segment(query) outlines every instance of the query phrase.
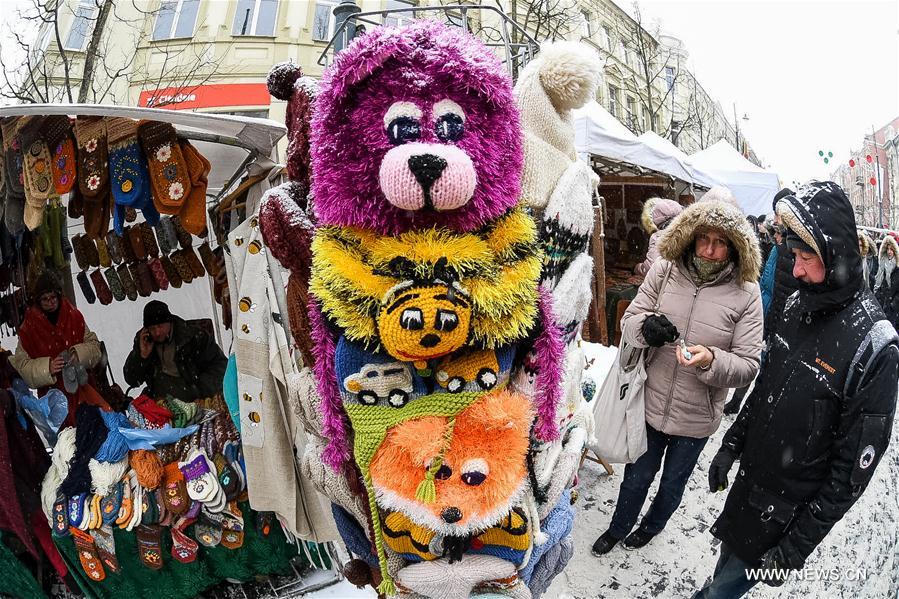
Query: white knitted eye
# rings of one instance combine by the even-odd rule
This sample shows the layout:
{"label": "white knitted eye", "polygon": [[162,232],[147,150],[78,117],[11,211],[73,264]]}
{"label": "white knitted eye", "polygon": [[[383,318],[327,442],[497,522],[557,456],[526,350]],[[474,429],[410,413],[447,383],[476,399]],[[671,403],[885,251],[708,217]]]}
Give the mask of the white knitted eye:
{"label": "white knitted eye", "polygon": [[389,128],[390,124],[394,121],[403,117],[415,121],[420,121],[422,117],[422,112],[420,108],[413,103],[409,102],[396,102],[390,106],[384,117],[384,124],[385,128]]}
{"label": "white knitted eye", "polygon": [[464,483],[471,486],[477,486],[483,483],[486,479],[489,473],[489,467],[486,461],[480,458],[466,460],[463,464],[461,477]]}
{"label": "white knitted eye", "polygon": [[433,114],[435,121],[435,134],[441,141],[448,142],[452,142],[460,140],[464,133],[464,127],[465,117],[464,112],[460,106],[451,100],[443,100],[434,105]]}

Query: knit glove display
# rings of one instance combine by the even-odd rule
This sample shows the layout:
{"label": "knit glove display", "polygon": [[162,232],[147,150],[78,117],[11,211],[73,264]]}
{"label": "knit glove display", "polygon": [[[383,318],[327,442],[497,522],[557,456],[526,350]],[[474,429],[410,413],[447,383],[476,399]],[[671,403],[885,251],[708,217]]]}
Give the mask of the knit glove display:
{"label": "knit glove display", "polygon": [[113,296],[109,287],[103,275],[102,271],[98,269],[90,273],[90,279],[92,282],[96,291],[96,296],[102,305],[107,305],[111,304],[113,300]]}
{"label": "knit glove display", "polygon": [[94,304],[96,301],[96,296],[91,285],[86,272],[81,270],[76,277],[76,279],[86,300],[90,304]]}
{"label": "knit glove display", "polygon": [[714,457],[709,467],[708,479],[710,492],[722,491],[728,487],[728,474],[737,456],[728,447],[722,447]]}
{"label": "knit glove display", "polygon": [[104,272],[109,287],[115,301],[122,301],[126,299],[126,294],[123,286],[117,271],[115,267],[109,267]]}
{"label": "knit glove display", "polygon": [[138,292],[135,282],[128,268],[127,264],[123,263],[116,268],[122,285],[129,300],[134,301],[138,298]]}
{"label": "knit glove display", "polygon": [[157,258],[159,255],[159,248],[154,231],[154,228],[146,222],[140,224],[144,247],[149,258]]}
{"label": "knit glove display", "polygon": [[653,314],[647,317],[644,322],[641,330],[646,343],[651,347],[661,347],[667,343],[675,341],[679,336],[679,332],[666,316]]}
{"label": "knit glove display", "polygon": [[162,266],[169,283],[173,288],[181,288],[183,281],[177,269],[169,257],[170,256],[162,255],[159,261]]}
{"label": "knit glove display", "polygon": [[181,140],[181,148],[187,164],[191,182],[191,190],[179,215],[183,227],[192,234],[198,236],[203,236],[206,231],[206,202],[207,178],[211,168],[211,164],[195,147],[185,140]]}
{"label": "knit glove display", "polygon": [[99,196],[106,192],[108,184],[108,159],[107,132],[105,120],[97,117],[81,117],[76,119],[74,129],[78,147],[78,184],[82,195],[85,199]]}
{"label": "knit glove display", "polygon": [[52,156],[51,167],[55,188],[57,195],[63,195],[70,192],[75,184],[76,176],[76,163],[74,142],[72,136],[72,124],[69,118],[63,115],[53,115],[46,118],[41,129],[41,133]]}

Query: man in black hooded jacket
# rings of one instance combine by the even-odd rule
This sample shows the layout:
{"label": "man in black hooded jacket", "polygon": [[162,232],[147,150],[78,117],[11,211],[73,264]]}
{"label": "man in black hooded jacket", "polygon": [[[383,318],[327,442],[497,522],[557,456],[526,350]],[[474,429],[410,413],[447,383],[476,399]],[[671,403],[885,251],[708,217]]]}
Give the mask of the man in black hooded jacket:
{"label": "man in black hooded jacket", "polygon": [[[803,568],[807,558],[864,491],[888,445],[896,405],[899,354],[897,335],[864,283],[853,210],[842,189],[832,182],[813,182],[781,200],[776,208],[787,230],[787,242],[796,260],[792,273],[799,281],[799,292],[788,298],[777,336],[772,337],[757,384],[709,467],[710,491],[724,490],[733,462],[741,461],[722,513],[710,531],[723,542],[713,579],[694,598],[741,597],[760,580],[774,587],[783,583],[789,571]],[[761,576],[752,580],[746,569],[767,568]]]}

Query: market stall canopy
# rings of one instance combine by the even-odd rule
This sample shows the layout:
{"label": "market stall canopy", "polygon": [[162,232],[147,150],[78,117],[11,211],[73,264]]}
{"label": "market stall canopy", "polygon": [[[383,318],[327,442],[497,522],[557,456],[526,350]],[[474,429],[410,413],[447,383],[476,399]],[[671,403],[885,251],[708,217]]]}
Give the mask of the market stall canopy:
{"label": "market stall canopy", "polygon": [[276,144],[287,133],[285,125],[266,119],[160,109],[90,104],[26,104],[0,108],[0,118],[23,116],[44,116],[51,115],[120,117],[160,121],[173,124],[180,135],[191,140],[197,148],[212,164],[207,192],[207,196],[216,196],[220,191],[228,188],[250,163],[271,158]]}
{"label": "market stall canopy", "polygon": [[771,201],[780,188],[778,174],[766,170],[750,162],[726,141],[722,139],[705,149],[689,156],[687,162],[688,166],[710,173],[733,193],[744,213],[753,215],[768,214],[772,211]]}
{"label": "market stall canopy", "polygon": [[637,139],[648,146],[662,153],[666,154],[679,161],[686,167],[692,178],[692,182],[698,186],[708,188],[721,184],[713,175],[693,166],[688,163],[688,155],[670,141],[660,136],[652,131],[647,131],[638,137]]}
{"label": "market stall canopy", "polygon": [[685,164],[669,152],[661,150],[642,141],[599,104],[594,101],[572,112],[575,132],[575,144],[577,152],[586,153],[599,158],[604,163],[610,162],[622,164],[625,169],[636,174],[642,174],[646,171],[653,171],[689,183],[697,183]]}

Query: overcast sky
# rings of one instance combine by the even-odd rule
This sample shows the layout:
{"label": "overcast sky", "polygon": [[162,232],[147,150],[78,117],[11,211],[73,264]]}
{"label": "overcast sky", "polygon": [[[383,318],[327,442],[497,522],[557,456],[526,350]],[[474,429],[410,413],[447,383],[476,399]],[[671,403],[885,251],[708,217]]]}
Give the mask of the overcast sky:
{"label": "overcast sky", "polygon": [[[815,178],[828,178],[834,165],[847,161],[849,150],[860,148],[863,135],[899,116],[899,0],[691,0],[641,0],[640,5],[645,26],[658,19],[665,30],[685,42],[690,53],[690,65],[707,91],[720,102],[731,120],[735,101],[742,129],[762,161],[778,173],[785,184]],[[835,154],[829,165],[825,165],[817,152],[821,150]],[[615,0],[625,7],[631,0]]]}

